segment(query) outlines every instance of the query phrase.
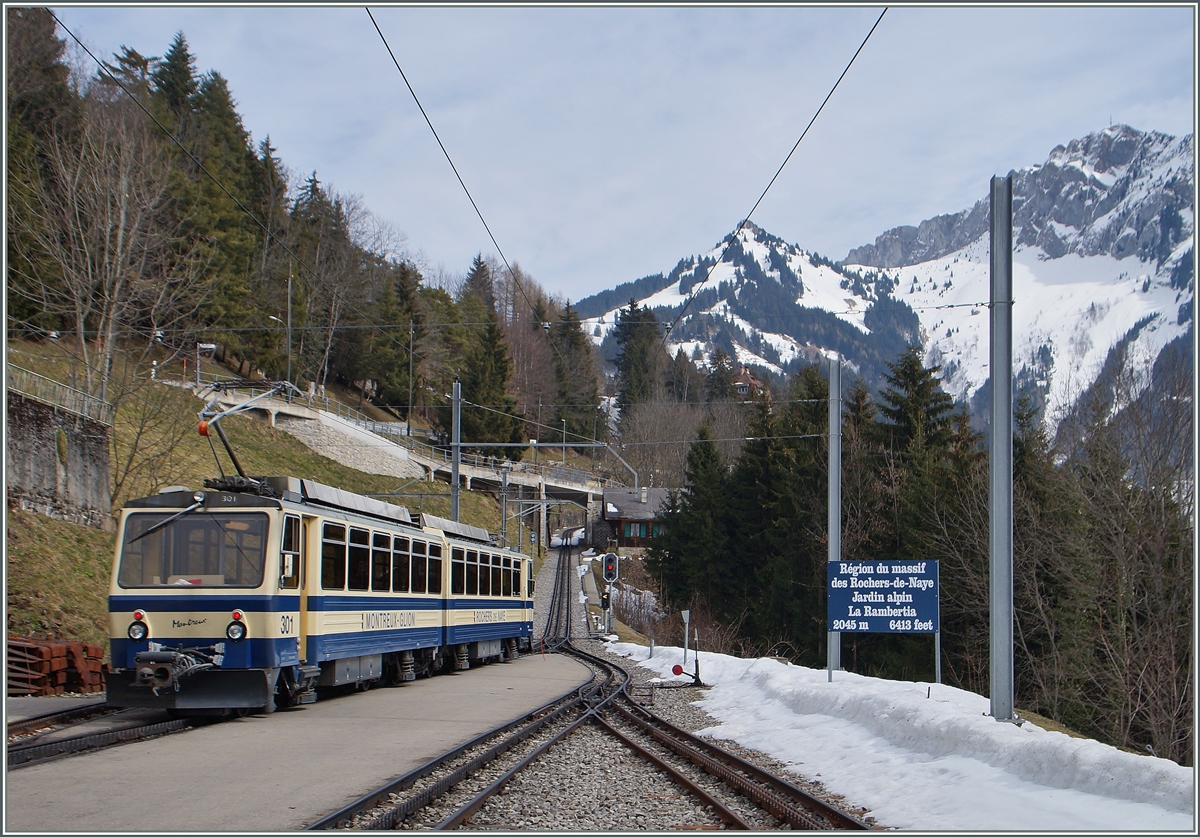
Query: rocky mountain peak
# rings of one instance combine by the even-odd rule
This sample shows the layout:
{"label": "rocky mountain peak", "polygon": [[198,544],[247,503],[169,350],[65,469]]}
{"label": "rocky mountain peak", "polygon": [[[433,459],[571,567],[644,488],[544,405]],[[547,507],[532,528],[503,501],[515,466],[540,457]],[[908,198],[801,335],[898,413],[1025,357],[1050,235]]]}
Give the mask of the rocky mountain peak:
{"label": "rocky mountain peak", "polygon": [[[1116,125],[1052,149],[1045,163],[1013,171],[1015,244],[1040,248],[1045,258],[1054,259],[1073,253],[1083,256],[1110,255],[1119,259],[1134,255],[1143,261],[1164,261],[1191,232],[1181,213],[1190,210],[1194,169],[1191,134],[1181,140],[1156,132],[1142,132],[1126,125]],[[958,251],[988,233],[989,203],[985,197],[968,210],[929,219],[916,226],[899,226],[880,235],[873,244],[851,249],[843,263],[886,268],[904,267],[936,259]]]}

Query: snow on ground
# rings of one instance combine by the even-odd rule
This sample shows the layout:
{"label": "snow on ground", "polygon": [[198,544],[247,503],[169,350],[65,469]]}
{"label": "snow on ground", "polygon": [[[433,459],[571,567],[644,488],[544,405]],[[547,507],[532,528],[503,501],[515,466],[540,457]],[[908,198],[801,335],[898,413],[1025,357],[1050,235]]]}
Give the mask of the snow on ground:
{"label": "snow on ground", "polygon": [[563,546],[563,538],[565,532],[569,547],[581,545],[586,531],[584,527],[571,528],[569,527],[563,530],[552,533],[550,545],[551,548]]}
{"label": "snow on ground", "polygon": [[[830,683],[827,672],[767,659],[748,660],[704,652],[700,654],[700,679],[713,687],[697,705],[721,722],[704,734],[758,750],[791,766],[857,805],[866,806],[881,826],[926,831],[1174,831],[1196,833],[1194,771],[1168,760],[1125,752],[1090,739],[1074,738],[1027,723],[1020,726],[991,719],[988,698],[945,685],[886,680],[837,671]],[[669,674],[684,656],[681,648],[661,647],[654,650],[619,641],[608,648],[660,673],[665,681],[690,679]]]}

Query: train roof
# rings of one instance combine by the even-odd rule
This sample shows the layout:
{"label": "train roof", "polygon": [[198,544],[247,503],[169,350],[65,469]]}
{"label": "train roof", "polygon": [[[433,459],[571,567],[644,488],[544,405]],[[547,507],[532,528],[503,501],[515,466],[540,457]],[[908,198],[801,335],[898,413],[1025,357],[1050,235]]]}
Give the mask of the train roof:
{"label": "train roof", "polygon": [[204,481],[206,487],[217,490],[259,495],[357,513],[409,525],[438,529],[459,538],[491,545],[493,539],[486,529],[424,513],[418,515],[419,521],[414,521],[407,507],[392,504],[307,479],[275,476],[251,478],[229,476]]}

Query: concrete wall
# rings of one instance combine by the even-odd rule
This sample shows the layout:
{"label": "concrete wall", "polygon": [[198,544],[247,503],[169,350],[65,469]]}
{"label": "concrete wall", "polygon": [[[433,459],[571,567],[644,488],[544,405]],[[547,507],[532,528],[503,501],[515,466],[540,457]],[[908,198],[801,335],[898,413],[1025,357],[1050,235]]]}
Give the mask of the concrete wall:
{"label": "concrete wall", "polygon": [[39,512],[55,518],[108,530],[113,529],[110,473],[110,427],[9,391],[7,395],[7,433],[5,455],[5,480],[8,502],[21,508]]}

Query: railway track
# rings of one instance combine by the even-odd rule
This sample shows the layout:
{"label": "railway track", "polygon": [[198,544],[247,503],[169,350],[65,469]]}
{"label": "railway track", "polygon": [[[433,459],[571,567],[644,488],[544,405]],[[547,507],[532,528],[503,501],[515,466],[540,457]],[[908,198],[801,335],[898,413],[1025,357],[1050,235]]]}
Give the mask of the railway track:
{"label": "railway track", "polygon": [[22,735],[37,730],[52,727],[63,722],[90,717],[105,711],[106,705],[105,700],[99,700],[73,707],[53,711],[7,723],[7,735],[10,742],[15,736]]}
{"label": "railway track", "polygon": [[101,749],[123,743],[156,737],[212,722],[210,718],[170,718],[160,711],[137,709],[112,710],[106,708],[102,701],[51,713],[8,724],[7,763],[9,770],[30,766],[86,751]]}
{"label": "railway track", "polygon": [[[630,696],[631,673],[612,660],[589,652],[572,642],[572,626],[578,623],[577,577],[568,546],[559,553],[551,603],[542,637],[543,648],[571,655],[593,669],[593,677],[577,693],[457,748],[313,824],[308,829],[498,829],[536,828],[569,830],[684,829],[738,829],[862,830],[868,826],[823,800],[652,713]],[[604,778],[596,788],[590,789],[598,775]]]}

